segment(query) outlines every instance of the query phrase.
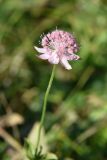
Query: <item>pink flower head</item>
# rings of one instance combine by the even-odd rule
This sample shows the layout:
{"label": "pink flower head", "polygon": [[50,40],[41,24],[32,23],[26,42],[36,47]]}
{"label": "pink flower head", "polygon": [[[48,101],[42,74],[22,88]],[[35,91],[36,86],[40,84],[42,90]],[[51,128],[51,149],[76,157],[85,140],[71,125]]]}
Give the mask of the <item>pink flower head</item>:
{"label": "pink flower head", "polygon": [[46,34],[48,35],[44,35],[42,39],[41,44],[43,48],[39,48],[35,46],[34,48],[40,53],[41,53],[38,57],[45,60],[47,59],[50,63],[55,64],[61,63],[65,68],[69,70],[73,68],[71,66],[68,62],[68,60],[78,60],[80,57],[79,56],[75,54],[79,49],[78,45],[73,35],[67,32],[60,30],[54,30],[56,31],[51,31],[53,32]]}

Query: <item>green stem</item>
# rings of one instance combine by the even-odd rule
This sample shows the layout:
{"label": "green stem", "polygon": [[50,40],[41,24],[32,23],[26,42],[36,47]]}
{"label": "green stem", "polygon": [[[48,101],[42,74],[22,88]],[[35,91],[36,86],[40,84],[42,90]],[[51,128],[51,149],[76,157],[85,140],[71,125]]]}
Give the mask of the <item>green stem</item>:
{"label": "green stem", "polygon": [[37,153],[40,141],[41,131],[44,121],[45,117],[47,102],[47,101],[49,93],[52,83],[54,76],[56,65],[54,65],[52,71],[50,79],[48,85],[47,89],[45,93],[43,105],[42,116],[41,117],[40,124],[38,132],[38,135],[36,149],[36,153]]}

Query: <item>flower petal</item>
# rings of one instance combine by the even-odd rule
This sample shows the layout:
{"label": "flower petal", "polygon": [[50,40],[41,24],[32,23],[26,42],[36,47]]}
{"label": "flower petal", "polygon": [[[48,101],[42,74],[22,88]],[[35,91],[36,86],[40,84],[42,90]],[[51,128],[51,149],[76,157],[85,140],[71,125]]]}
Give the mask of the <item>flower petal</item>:
{"label": "flower petal", "polygon": [[49,58],[49,54],[45,53],[43,54],[42,54],[38,56],[40,59],[44,59],[45,60]]}
{"label": "flower petal", "polygon": [[46,53],[46,50],[43,48],[39,48],[35,46],[34,45],[35,50],[36,50],[40,53]]}
{"label": "flower petal", "polygon": [[55,50],[50,56],[48,60],[50,63],[54,64],[58,64],[59,62],[59,58]]}
{"label": "flower petal", "polygon": [[79,60],[81,58],[77,55],[72,53],[73,54],[71,54],[67,56],[66,55],[67,60]]}
{"label": "flower petal", "polygon": [[63,57],[60,61],[63,66],[68,70],[72,69],[71,65],[69,64],[66,58],[67,57]]}

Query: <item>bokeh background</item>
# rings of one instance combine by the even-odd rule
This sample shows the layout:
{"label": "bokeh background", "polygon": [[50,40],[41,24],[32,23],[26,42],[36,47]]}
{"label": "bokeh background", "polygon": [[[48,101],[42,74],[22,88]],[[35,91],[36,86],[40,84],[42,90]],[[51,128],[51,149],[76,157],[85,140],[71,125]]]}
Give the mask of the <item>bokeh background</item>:
{"label": "bokeh background", "polygon": [[0,138],[0,160],[21,160],[19,151],[23,146],[25,137],[29,137],[35,141],[37,125],[40,119],[43,99],[50,75],[52,69],[52,65],[45,61],[40,60],[35,56],[37,53],[32,46],[36,45],[39,46],[40,35],[56,29],[56,28],[65,30],[74,34],[78,41],[81,47],[79,53],[81,60],[77,62],[71,62],[73,69],[70,71],[65,70],[62,66],[58,65],[56,71],[54,80],[48,100],[47,111],[42,138],[43,147],[47,150],[56,154],[60,160],[107,160],[107,1],[105,0],[0,0]]}

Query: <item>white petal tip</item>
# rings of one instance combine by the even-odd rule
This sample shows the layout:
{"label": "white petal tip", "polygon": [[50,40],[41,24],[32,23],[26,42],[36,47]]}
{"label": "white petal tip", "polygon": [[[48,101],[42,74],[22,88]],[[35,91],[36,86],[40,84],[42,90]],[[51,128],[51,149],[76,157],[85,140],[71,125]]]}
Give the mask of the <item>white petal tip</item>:
{"label": "white petal tip", "polygon": [[35,46],[34,45],[34,49],[40,53],[46,53],[46,50],[43,48],[39,48]]}
{"label": "white petal tip", "polygon": [[39,53],[39,49],[41,48],[39,48],[35,46],[34,45],[34,49],[38,51]]}
{"label": "white petal tip", "polygon": [[64,69],[71,70],[72,68],[70,64],[69,64],[66,58],[67,57],[63,57],[61,60],[61,64],[66,68]]}
{"label": "white petal tip", "polygon": [[65,69],[70,70],[72,69],[72,67],[68,67]]}
{"label": "white petal tip", "polygon": [[35,49],[38,47],[34,46],[34,50]]}

